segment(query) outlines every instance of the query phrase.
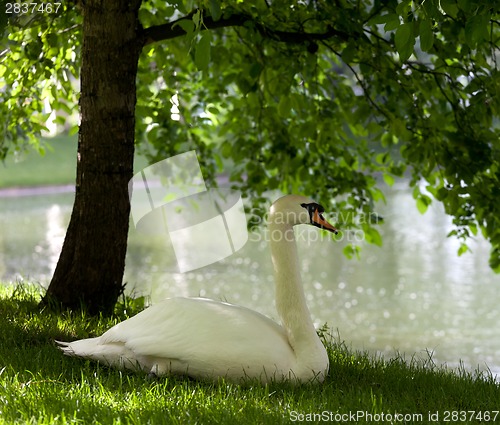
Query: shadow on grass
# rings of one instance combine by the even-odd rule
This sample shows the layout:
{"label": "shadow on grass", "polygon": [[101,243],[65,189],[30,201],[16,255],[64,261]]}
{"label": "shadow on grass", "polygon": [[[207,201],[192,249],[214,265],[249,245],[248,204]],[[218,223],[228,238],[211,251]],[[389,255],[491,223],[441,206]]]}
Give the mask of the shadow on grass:
{"label": "shadow on grass", "polygon": [[393,411],[424,412],[440,410],[494,410],[500,397],[500,387],[492,376],[484,373],[469,373],[463,368],[452,372],[434,364],[431,354],[422,360],[412,356],[408,361],[401,355],[389,360],[350,350],[338,336],[332,335],[326,327],[320,331],[330,357],[330,370],[324,383],[320,385],[306,385],[272,384],[264,386],[250,383],[243,385],[230,384],[222,380],[215,383],[195,381],[180,377],[149,379],[146,374],[111,369],[94,362],[64,356],[56,347],[54,340],[70,341],[99,335],[121,320],[138,311],[133,303],[118,309],[118,314],[111,318],[88,318],[84,314],[56,313],[39,308],[40,292],[20,287],[0,295],[0,386],[9,389],[3,397],[12,398],[27,418],[36,417],[37,409],[29,400],[38,400],[47,418],[63,414],[86,420],[101,417],[110,419],[120,417],[125,422],[139,422],[148,415],[151,423],[231,423],[231,419],[240,423],[289,423],[291,412],[346,412],[355,409],[371,412]]}

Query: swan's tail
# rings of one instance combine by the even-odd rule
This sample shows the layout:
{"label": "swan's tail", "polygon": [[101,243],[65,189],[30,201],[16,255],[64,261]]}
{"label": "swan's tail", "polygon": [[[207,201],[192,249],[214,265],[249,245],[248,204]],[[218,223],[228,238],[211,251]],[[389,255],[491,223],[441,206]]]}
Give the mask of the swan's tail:
{"label": "swan's tail", "polygon": [[135,358],[132,352],[126,348],[122,342],[106,343],[103,344],[100,337],[96,337],[69,342],[65,342],[54,340],[58,347],[65,355],[94,360],[106,365],[123,369],[128,369],[137,370],[142,368]]}
{"label": "swan's tail", "polygon": [[58,347],[65,355],[74,356],[76,355],[71,347],[71,343],[70,342],[66,342],[55,340],[54,341]]}
{"label": "swan's tail", "polygon": [[98,337],[94,338],[91,338],[79,340],[71,342],[66,342],[55,340],[55,342],[60,350],[66,355],[71,356],[87,358],[90,358],[98,360],[97,355],[103,352],[105,347],[98,342],[99,338]]}

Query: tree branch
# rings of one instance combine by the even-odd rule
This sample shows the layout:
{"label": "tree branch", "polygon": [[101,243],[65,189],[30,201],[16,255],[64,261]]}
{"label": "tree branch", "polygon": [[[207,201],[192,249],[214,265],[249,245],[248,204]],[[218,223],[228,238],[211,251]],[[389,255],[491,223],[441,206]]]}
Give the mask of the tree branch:
{"label": "tree branch", "polygon": [[[353,66],[348,63],[343,61],[344,64],[349,68],[362,90],[365,97],[372,106],[375,109],[389,121],[391,121],[391,119],[385,110],[376,103],[370,95],[369,91],[367,86],[363,80],[356,71]],[[342,59],[341,54],[334,49],[329,45],[323,41],[322,44],[337,56],[341,61]]]}
{"label": "tree branch", "polygon": [[[250,16],[240,13],[234,13],[227,17],[223,17],[218,20],[214,20],[211,16],[203,16],[202,30],[210,30],[219,28],[244,26],[247,24],[254,27],[262,36],[276,41],[295,44],[304,43],[308,41],[318,41],[330,39],[335,37],[346,41],[355,34],[349,34],[345,32],[337,30],[329,25],[324,33],[291,32],[275,30],[267,26],[256,21]],[[165,24],[154,26],[144,29],[143,34],[144,46],[160,41],[176,38],[185,35],[186,31],[178,23],[185,20],[191,20],[197,9],[186,16],[176,20]]]}

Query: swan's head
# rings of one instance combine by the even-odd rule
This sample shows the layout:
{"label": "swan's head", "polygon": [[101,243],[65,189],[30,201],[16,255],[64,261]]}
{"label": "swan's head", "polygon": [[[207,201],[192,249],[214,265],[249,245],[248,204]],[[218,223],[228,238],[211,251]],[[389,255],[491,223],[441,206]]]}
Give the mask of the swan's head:
{"label": "swan's head", "polygon": [[324,209],[321,205],[306,197],[298,195],[287,195],[280,198],[271,205],[269,221],[276,224],[288,224],[293,226],[299,224],[310,224],[320,228],[337,234],[338,230],[323,217]]}

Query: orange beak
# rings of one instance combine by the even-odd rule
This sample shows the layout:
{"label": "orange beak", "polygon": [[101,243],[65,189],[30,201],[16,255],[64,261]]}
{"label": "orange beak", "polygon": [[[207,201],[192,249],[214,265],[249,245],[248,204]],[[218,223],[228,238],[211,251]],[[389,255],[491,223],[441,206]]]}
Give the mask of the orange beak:
{"label": "orange beak", "polygon": [[335,234],[338,234],[338,230],[332,225],[327,221],[324,218],[318,211],[317,208],[314,212],[311,222],[316,226],[329,231]]}

